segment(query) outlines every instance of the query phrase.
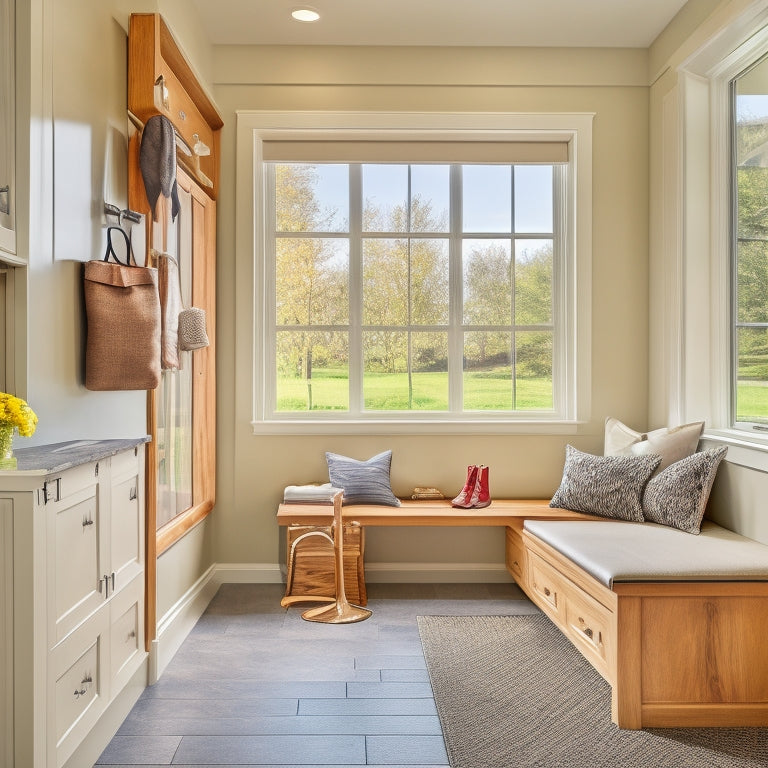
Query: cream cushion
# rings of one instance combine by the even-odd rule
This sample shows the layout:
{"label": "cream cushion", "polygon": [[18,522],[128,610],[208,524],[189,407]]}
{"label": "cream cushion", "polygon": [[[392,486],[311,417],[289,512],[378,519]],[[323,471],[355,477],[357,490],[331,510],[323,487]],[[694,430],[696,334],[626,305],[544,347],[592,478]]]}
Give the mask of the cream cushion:
{"label": "cream cushion", "polygon": [[728,530],[710,521],[703,521],[700,535],[694,536],[663,524],[616,521],[543,521],[525,520],[524,529],[551,546],[609,588],[616,582],[655,581],[679,581],[768,580],[768,546]]}
{"label": "cream cushion", "polygon": [[607,417],[605,424],[604,456],[621,455],[642,455],[655,454],[661,456],[661,462],[656,470],[657,475],[670,465],[695,453],[705,422],[695,422],[671,428],[662,428],[646,433],[637,432],[613,417]]}

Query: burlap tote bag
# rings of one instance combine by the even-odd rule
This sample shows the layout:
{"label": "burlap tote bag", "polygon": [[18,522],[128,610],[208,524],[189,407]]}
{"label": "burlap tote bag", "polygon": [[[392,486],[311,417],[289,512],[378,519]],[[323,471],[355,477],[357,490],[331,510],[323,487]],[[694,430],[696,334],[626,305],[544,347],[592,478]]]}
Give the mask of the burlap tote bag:
{"label": "burlap tote bag", "polygon": [[[130,244],[124,231],[116,226],[107,229],[107,251],[103,260],[86,262],[84,266],[84,287],[87,322],[86,365],[86,388],[90,390],[148,390],[158,387],[161,371],[161,320],[157,269],[131,264]],[[122,234],[126,242],[126,263],[120,262],[113,247],[112,238],[115,232]],[[118,263],[109,263],[110,256]]]}

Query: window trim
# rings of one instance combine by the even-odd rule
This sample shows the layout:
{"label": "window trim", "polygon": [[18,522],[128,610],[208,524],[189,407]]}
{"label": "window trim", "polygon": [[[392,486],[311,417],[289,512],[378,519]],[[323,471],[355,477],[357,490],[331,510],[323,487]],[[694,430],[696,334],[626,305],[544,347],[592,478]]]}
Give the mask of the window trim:
{"label": "window trim", "polygon": [[669,93],[664,105],[663,141],[676,168],[664,181],[663,203],[672,209],[665,211],[667,276],[678,288],[670,295],[673,304],[670,314],[674,323],[666,358],[669,397],[668,411],[673,422],[705,420],[704,443],[729,445],[728,462],[768,472],[768,436],[732,427],[734,365],[733,361],[732,230],[733,203],[731,165],[731,81],[768,50],[768,1],[759,6],[733,19],[678,66],[678,90]]}
{"label": "window trim", "polygon": [[[249,398],[252,431],[262,434],[365,434],[452,433],[502,433],[575,434],[578,424],[588,421],[591,408],[591,261],[592,233],[592,113],[517,114],[513,113],[392,113],[240,111],[237,124],[237,240],[238,300],[252,308],[252,323],[246,334],[239,331],[236,343],[242,374],[237,376],[238,391]],[[568,409],[550,420],[536,415],[503,420],[498,413],[463,416],[444,414],[428,419],[411,414],[383,419],[373,416],[363,419],[341,418],[308,419],[301,417],[270,419],[260,409],[264,401],[263,359],[268,352],[257,329],[263,327],[266,312],[271,311],[265,298],[264,176],[262,172],[263,142],[298,138],[334,140],[401,137],[430,141],[457,141],[482,138],[503,141],[565,140],[569,145],[569,177],[564,208],[574,213],[563,235],[564,244],[575,256],[566,263],[561,306],[574,323],[565,329],[564,362],[566,366]]]}

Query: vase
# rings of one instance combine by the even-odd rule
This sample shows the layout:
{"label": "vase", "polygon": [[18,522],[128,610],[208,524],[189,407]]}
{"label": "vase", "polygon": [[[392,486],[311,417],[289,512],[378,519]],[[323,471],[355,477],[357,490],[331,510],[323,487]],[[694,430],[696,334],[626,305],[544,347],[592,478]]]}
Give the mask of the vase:
{"label": "vase", "polygon": [[13,439],[15,427],[5,423],[0,425],[0,470],[13,470],[17,469],[17,460],[13,453]]}

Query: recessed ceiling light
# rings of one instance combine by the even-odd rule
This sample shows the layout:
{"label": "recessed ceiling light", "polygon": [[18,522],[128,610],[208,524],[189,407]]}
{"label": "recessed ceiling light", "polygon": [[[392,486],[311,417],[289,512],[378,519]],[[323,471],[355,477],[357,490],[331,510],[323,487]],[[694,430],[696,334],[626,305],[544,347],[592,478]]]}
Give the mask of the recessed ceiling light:
{"label": "recessed ceiling light", "polygon": [[320,18],[320,14],[316,9],[309,6],[293,8],[291,15],[295,20],[303,22],[312,22],[316,21]]}

